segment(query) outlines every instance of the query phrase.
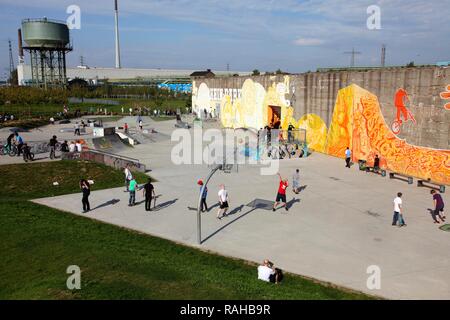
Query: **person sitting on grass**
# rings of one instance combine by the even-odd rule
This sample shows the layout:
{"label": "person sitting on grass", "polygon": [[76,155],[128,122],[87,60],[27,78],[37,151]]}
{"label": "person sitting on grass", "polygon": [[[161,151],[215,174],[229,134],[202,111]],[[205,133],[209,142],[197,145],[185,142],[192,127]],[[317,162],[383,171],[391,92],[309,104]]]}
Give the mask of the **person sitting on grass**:
{"label": "person sitting on grass", "polygon": [[258,279],[263,281],[277,284],[281,282],[283,278],[283,274],[281,269],[275,268],[272,262],[271,262],[267,259],[265,259],[262,265],[258,266],[257,270],[258,272]]}

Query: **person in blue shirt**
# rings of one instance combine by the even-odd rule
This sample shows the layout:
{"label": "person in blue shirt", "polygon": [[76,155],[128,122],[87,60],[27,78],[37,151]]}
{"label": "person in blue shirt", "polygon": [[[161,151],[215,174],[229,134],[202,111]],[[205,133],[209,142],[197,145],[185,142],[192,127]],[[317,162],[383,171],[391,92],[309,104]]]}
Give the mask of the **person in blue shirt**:
{"label": "person in blue shirt", "polygon": [[21,155],[24,142],[22,137],[17,133],[19,132],[15,132],[15,140],[17,145],[18,151],[17,157]]}
{"label": "person in blue shirt", "polygon": [[[207,196],[207,192],[208,192],[206,185],[205,187],[202,194],[201,201],[201,211],[203,212],[208,211],[206,200]],[[199,179],[198,184],[200,187],[200,192],[202,192],[203,185],[203,181]]]}
{"label": "person in blue shirt", "polygon": [[346,166],[347,168],[351,168],[351,152],[349,148],[348,146],[345,152]]}

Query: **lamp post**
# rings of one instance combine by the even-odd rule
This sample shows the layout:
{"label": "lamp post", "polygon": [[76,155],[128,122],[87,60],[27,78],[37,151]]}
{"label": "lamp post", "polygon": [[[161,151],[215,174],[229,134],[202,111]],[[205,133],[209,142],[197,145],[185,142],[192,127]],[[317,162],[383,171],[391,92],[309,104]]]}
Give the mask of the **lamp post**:
{"label": "lamp post", "polygon": [[206,179],[206,181],[203,185],[200,191],[199,200],[198,198],[197,217],[197,241],[200,246],[201,243],[201,206],[202,196],[204,191],[207,186],[208,183],[216,171],[222,168],[222,165],[216,165],[211,171]]}

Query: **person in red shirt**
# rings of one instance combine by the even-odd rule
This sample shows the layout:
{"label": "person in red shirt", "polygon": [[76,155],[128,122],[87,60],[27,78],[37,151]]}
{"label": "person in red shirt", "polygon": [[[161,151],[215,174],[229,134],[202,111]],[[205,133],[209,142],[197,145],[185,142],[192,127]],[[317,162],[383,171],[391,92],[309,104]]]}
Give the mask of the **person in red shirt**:
{"label": "person in red shirt", "polygon": [[276,198],[276,200],[273,207],[273,211],[276,211],[276,208],[280,202],[282,203],[286,211],[288,211],[287,203],[286,198],[286,192],[288,185],[288,180],[286,179],[282,179],[281,175],[278,172],[279,180],[279,185],[278,192]]}
{"label": "person in red shirt", "polygon": [[397,109],[396,120],[402,123],[401,115],[402,116],[403,114],[404,121],[412,120],[415,124],[415,119],[411,113],[410,113],[405,105],[406,100],[410,103],[411,103],[407,91],[401,88],[399,89],[398,89],[395,95],[395,106]]}

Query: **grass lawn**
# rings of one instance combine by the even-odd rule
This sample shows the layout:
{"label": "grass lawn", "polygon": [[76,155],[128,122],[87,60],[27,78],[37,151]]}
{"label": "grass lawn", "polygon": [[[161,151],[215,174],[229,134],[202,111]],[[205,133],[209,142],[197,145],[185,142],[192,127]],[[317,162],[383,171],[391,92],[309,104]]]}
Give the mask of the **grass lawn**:
{"label": "grass lawn", "polygon": [[[27,199],[74,192],[78,192],[78,180],[81,176],[95,180],[94,189],[123,186],[123,173],[105,166],[87,162],[55,162],[0,166],[0,251],[2,255],[0,262],[0,299],[368,299],[366,295],[346,291],[316,283],[298,276],[287,274],[283,283],[277,286],[257,280],[255,266],[246,262],[207,253],[160,239],[31,203]],[[66,287],[68,265],[77,265],[82,269],[81,290],[70,291]],[[51,188],[55,179],[61,184],[58,188]],[[146,177],[139,175],[138,180]]]}

